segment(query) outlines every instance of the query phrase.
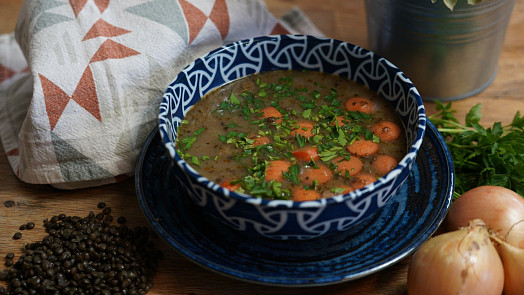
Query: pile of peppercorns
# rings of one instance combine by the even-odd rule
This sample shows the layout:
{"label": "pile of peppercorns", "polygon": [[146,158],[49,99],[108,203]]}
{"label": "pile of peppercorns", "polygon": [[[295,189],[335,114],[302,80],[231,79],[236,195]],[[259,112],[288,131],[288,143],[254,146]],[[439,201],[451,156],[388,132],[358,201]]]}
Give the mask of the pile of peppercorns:
{"label": "pile of peppercorns", "polygon": [[[40,241],[28,244],[23,247],[23,253],[15,263],[13,253],[8,253],[5,258],[6,269],[0,271],[0,280],[8,282],[7,288],[0,287],[0,294],[146,294],[152,286],[152,278],[157,268],[158,260],[162,254],[151,240],[147,227],[138,227],[131,229],[125,225],[126,219],[122,216],[117,219],[118,225],[112,225],[111,207],[106,207],[105,203],[99,203],[98,207],[103,212],[96,214],[92,211],[84,218],[62,214],[46,219],[43,223],[45,230],[48,234]],[[32,229],[36,224],[30,222],[21,226],[20,230]],[[21,238],[21,232],[14,234],[13,239]]]}

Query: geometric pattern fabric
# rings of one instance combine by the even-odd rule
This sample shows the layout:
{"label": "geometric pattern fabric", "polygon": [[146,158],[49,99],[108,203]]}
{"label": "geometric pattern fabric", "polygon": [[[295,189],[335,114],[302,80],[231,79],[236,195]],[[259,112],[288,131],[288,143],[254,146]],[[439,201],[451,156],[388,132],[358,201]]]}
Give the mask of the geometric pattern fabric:
{"label": "geometric pattern fabric", "polygon": [[[45,183],[67,188],[84,187],[119,181],[123,175],[132,176],[136,159],[150,130],[156,125],[157,108],[166,86],[177,73],[194,59],[213,49],[232,41],[270,34],[289,33],[290,21],[285,26],[268,12],[262,0],[98,0],[37,0],[25,2],[20,12],[15,34],[0,35],[0,137],[13,170],[22,181],[33,183]],[[291,32],[309,34],[295,30]]]}

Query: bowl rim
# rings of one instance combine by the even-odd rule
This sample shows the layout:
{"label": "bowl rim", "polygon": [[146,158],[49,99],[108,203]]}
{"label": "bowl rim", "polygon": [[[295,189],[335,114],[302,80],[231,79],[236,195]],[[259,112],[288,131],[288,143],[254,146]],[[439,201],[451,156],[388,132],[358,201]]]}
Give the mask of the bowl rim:
{"label": "bowl rim", "polygon": [[[235,47],[251,44],[273,41],[277,38],[286,38],[293,39],[300,38],[313,39],[325,42],[332,42],[346,45],[358,50],[362,53],[376,57],[377,62],[382,63],[395,72],[397,76],[402,77],[402,83],[408,83],[409,89],[408,96],[412,96],[416,103],[418,124],[416,128],[416,135],[413,144],[409,145],[406,153],[393,170],[379,178],[375,182],[345,194],[341,194],[312,201],[299,201],[262,198],[243,193],[235,192],[223,187],[200,174],[192,165],[181,158],[176,151],[175,143],[170,141],[166,131],[161,123],[164,116],[162,111],[158,115],[159,131],[162,142],[171,160],[190,178],[194,178],[197,183],[222,196],[244,202],[267,207],[282,207],[292,208],[323,207],[333,203],[339,203],[349,201],[357,201],[371,192],[392,181],[415,162],[417,154],[421,146],[425,133],[427,118],[423,101],[417,89],[404,72],[387,59],[361,46],[332,38],[297,34],[286,34],[282,35],[269,35],[240,40],[221,46],[195,59],[175,75],[164,92],[160,105],[166,101],[166,94],[175,83],[182,73],[191,72],[194,67],[217,54]],[[222,84],[212,89],[219,88]],[[397,169],[402,164],[402,169]],[[255,74],[261,73],[258,70]]]}

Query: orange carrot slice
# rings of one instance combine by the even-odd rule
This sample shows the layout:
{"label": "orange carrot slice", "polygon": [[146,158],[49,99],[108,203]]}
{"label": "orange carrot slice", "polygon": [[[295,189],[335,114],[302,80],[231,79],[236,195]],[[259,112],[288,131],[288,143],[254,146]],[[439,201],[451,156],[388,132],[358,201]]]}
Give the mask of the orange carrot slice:
{"label": "orange carrot slice", "polygon": [[267,136],[253,135],[248,137],[255,140],[254,141],[253,146],[257,147],[258,146],[268,144],[271,142],[269,138]]}
{"label": "orange carrot slice", "polygon": [[362,170],[363,166],[363,162],[357,157],[356,156],[352,156],[349,160],[346,160],[341,157],[335,158],[332,163],[335,163],[337,167],[335,171],[340,172],[342,176],[345,176],[347,172],[351,176],[353,176],[357,174]]}
{"label": "orange carrot slice", "polygon": [[282,115],[280,111],[274,107],[269,106],[262,109],[262,116],[263,118],[273,120],[271,121],[277,124],[281,124],[282,122]]}
{"label": "orange carrot slice", "polygon": [[379,144],[370,140],[357,139],[352,143],[348,145],[347,146],[347,150],[352,154],[360,156],[367,156],[375,154],[379,149]]}
{"label": "orange carrot slice", "polygon": [[315,180],[319,185],[324,184],[330,181],[332,177],[332,172],[327,166],[322,164],[318,164],[317,167],[306,167],[301,170],[299,177],[301,183],[308,185],[312,185]]}
{"label": "orange carrot slice", "polygon": [[305,161],[317,160],[320,158],[318,152],[318,148],[316,147],[306,147],[293,151],[292,154],[295,158]]}
{"label": "orange carrot slice", "polygon": [[387,155],[377,155],[372,163],[372,166],[378,174],[383,175],[384,175],[391,171],[398,163],[398,162],[394,157]]}
{"label": "orange carrot slice", "polygon": [[232,181],[234,180],[226,180],[222,182],[221,181],[220,186],[221,186],[230,190],[230,191],[234,191],[239,188],[240,188],[240,184],[232,184]]}
{"label": "orange carrot slice", "polygon": [[354,181],[352,184],[352,185],[355,189],[359,189],[365,187],[365,186],[374,182],[377,180],[377,177],[369,173],[360,173],[354,177]]}
{"label": "orange carrot slice", "polygon": [[345,105],[347,110],[350,111],[358,111],[369,114],[373,112],[374,107],[374,103],[370,100],[365,98],[359,97],[354,97],[347,100]]}
{"label": "orange carrot slice", "polygon": [[310,201],[320,199],[321,197],[320,193],[314,190],[309,190],[302,187],[297,187],[292,190],[292,195],[293,201]]}
{"label": "orange carrot slice", "polygon": [[283,179],[283,172],[288,172],[289,169],[291,165],[292,164],[287,161],[283,160],[276,160],[269,162],[266,167],[265,180],[268,181],[274,180],[275,181],[282,181]]}
{"label": "orange carrot slice", "polygon": [[336,123],[339,127],[342,126],[349,124],[350,120],[345,118],[343,117],[345,116],[337,116],[336,118],[336,122],[334,122],[333,121],[332,126],[335,126]]}
{"label": "orange carrot slice", "polygon": [[301,121],[300,123],[299,121],[291,132],[291,136],[301,135],[307,138],[314,136],[313,131],[314,125],[312,122],[306,121]]}
{"label": "orange carrot slice", "polygon": [[373,126],[371,131],[376,135],[378,136],[380,140],[385,142],[392,141],[396,139],[400,136],[401,132],[401,128],[396,124],[392,122],[388,121],[383,121],[378,123]]}

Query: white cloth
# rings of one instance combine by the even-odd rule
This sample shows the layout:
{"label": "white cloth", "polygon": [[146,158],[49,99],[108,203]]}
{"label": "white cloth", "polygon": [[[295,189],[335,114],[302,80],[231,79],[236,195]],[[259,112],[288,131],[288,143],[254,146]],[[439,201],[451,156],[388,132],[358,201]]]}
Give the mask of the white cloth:
{"label": "white cloth", "polygon": [[10,164],[15,174],[24,182],[46,184],[68,189],[100,185],[115,182],[133,175],[137,158],[146,138],[157,123],[158,104],[166,87],[180,70],[194,59],[217,47],[237,40],[271,34],[295,33],[322,35],[300,10],[294,9],[280,20],[270,14],[262,0],[52,0],[24,1],[14,33],[0,35],[0,137]]}

